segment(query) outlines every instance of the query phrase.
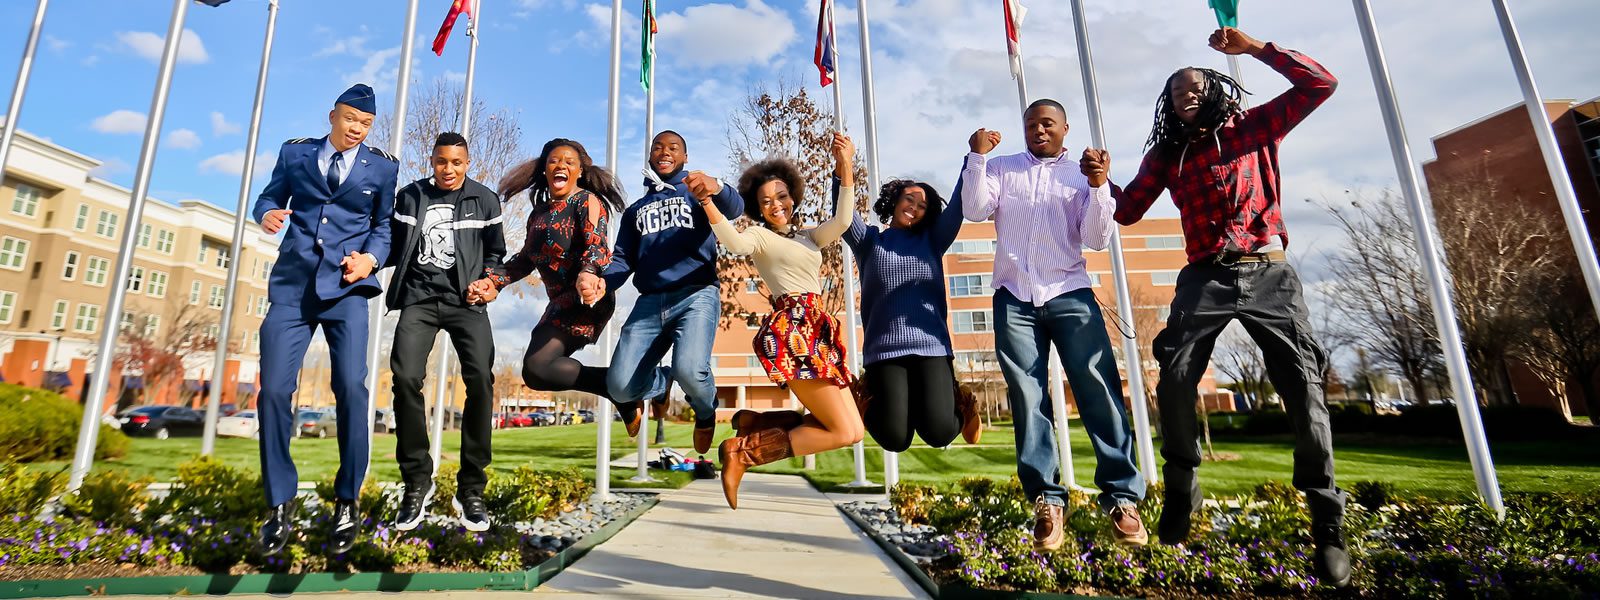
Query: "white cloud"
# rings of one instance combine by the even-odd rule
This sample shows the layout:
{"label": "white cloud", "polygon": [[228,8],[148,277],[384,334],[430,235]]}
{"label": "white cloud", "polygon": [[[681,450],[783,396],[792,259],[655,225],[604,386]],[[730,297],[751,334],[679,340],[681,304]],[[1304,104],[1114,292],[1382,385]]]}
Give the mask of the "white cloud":
{"label": "white cloud", "polygon": [[797,38],[795,24],[783,11],[770,7],[761,0],[747,0],[742,7],[725,4],[712,4],[689,7],[682,11],[659,14],[657,18],[659,29],[657,50],[662,59],[692,66],[731,66],[766,63]]}
{"label": "white cloud", "polygon": [[44,34],[44,41],[47,49],[53,52],[60,52],[72,46],[72,42],[54,36],[49,34]]}
{"label": "white cloud", "polygon": [[453,83],[464,83],[466,78],[466,73],[450,70],[446,70],[443,74],[444,79],[448,82]]}
{"label": "white cloud", "polygon": [[97,132],[112,134],[127,134],[142,133],[146,126],[147,118],[145,114],[124,109],[120,109],[108,114],[94,119],[90,126]]}
{"label": "white cloud", "polygon": [[238,124],[229,122],[223,113],[216,111],[210,112],[210,120],[213,136],[221,136],[240,133],[243,128]]}
{"label": "white cloud", "polygon": [[[211,156],[198,162],[198,170],[202,173],[214,173],[238,177],[243,174],[245,153],[241,150],[237,150]],[[270,173],[271,169],[272,153],[263,153],[257,154],[253,177],[260,177]]]}
{"label": "white cloud", "polygon": [[178,129],[168,134],[166,141],[166,146],[176,149],[191,149],[198,148],[202,142],[200,136],[194,131],[187,129]]}
{"label": "white cloud", "polygon": [[131,172],[132,168],[127,162],[115,157],[102,160],[100,165],[90,170],[89,174],[95,177],[106,179],[125,173]]}
{"label": "white cloud", "polygon": [[[374,88],[375,94],[393,90],[395,82],[398,76],[398,60],[401,49],[397,46],[370,53],[360,69],[354,72],[346,72],[341,74],[346,85],[351,85],[357,83],[364,83]],[[413,68],[413,74],[417,69]]]}
{"label": "white cloud", "polygon": [[[143,58],[153,61],[160,61],[165,43],[164,36],[151,32],[136,31],[132,32],[117,32],[116,37],[122,46]],[[192,30],[185,28],[182,33],[179,44],[177,59],[179,63],[200,64],[209,62],[209,56],[199,35]]]}
{"label": "white cloud", "polygon": [[363,35],[345,38],[337,38],[333,43],[318,50],[313,56],[317,58],[345,54],[359,56],[370,54],[365,45],[370,37]]}

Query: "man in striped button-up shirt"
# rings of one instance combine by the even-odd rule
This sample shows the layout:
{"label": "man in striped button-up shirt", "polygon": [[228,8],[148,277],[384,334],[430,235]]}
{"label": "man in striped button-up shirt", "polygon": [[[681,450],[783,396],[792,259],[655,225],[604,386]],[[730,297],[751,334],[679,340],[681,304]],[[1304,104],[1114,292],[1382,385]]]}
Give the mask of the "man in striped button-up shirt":
{"label": "man in striped button-up shirt", "polygon": [[1086,152],[1082,165],[1068,158],[1062,144],[1068,128],[1063,107],[1047,98],[1031,104],[1024,115],[1027,152],[989,159],[984,156],[1000,142],[999,132],[981,129],[973,134],[963,175],[962,197],[964,216],[971,221],[995,220],[998,244],[994,264],[996,345],[1014,419],[1019,477],[1036,510],[1034,533],[1037,547],[1054,550],[1064,542],[1063,509],[1068,490],[1060,477],[1051,403],[1045,398],[1049,344],[1056,345],[1097,457],[1096,482],[1102,491],[1098,502],[1111,518],[1118,540],[1142,545],[1148,537],[1135,505],[1144,496],[1145,482],[1134,464],[1132,438],[1121,396],[1121,382],[1101,312],[1092,291],[1081,248],[1105,249],[1113,233],[1115,204],[1106,181],[1107,158]]}

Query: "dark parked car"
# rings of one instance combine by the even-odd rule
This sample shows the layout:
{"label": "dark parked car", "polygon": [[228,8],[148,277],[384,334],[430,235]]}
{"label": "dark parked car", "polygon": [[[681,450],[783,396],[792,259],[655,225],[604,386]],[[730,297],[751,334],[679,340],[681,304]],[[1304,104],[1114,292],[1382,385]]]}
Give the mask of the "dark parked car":
{"label": "dark parked car", "polygon": [[152,436],[158,439],[167,439],[173,436],[198,436],[203,433],[204,419],[202,414],[189,408],[176,406],[144,406],[128,410],[119,417],[120,427],[123,433],[132,436]]}
{"label": "dark parked car", "polygon": [[295,432],[297,437],[309,437],[326,438],[337,435],[337,421],[335,412],[331,410],[324,411],[302,410],[297,414]]}
{"label": "dark parked car", "polygon": [[576,412],[581,419],[579,422],[584,423],[592,423],[596,422],[596,415],[592,410],[582,409]]}
{"label": "dark parked car", "polygon": [[555,416],[551,413],[544,411],[536,411],[530,414],[533,420],[533,425],[538,426],[546,426],[555,424],[556,420]]}

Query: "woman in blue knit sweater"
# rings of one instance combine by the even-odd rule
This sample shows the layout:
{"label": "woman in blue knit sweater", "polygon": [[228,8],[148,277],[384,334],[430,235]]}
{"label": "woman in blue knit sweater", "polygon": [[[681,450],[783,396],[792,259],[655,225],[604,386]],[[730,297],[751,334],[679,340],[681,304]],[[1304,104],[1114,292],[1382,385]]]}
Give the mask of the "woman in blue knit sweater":
{"label": "woman in blue knit sweater", "polygon": [[948,312],[942,260],[961,228],[960,183],[948,208],[932,185],[908,180],[894,180],[883,185],[873,211],[886,228],[865,223],[858,212],[844,238],[859,263],[864,340],[863,344],[864,382],[872,398],[863,416],[866,429],[884,449],[899,452],[909,448],[914,433],[930,446],[943,448],[961,433],[969,443],[977,443],[982,428],[973,395],[961,391],[953,373],[951,338],[946,324]]}

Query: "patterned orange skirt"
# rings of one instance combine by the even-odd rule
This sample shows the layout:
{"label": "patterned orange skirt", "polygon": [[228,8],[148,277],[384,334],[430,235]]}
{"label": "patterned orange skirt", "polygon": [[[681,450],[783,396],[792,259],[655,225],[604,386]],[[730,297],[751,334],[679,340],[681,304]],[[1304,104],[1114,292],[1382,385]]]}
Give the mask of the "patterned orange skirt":
{"label": "patterned orange skirt", "polygon": [[753,348],[771,380],[781,385],[791,380],[827,380],[837,385],[849,387],[854,379],[846,364],[846,347],[841,340],[841,332],[837,321],[820,307],[822,299],[816,294],[801,293],[779,296],[772,298],[773,312],[766,316],[753,339]]}

